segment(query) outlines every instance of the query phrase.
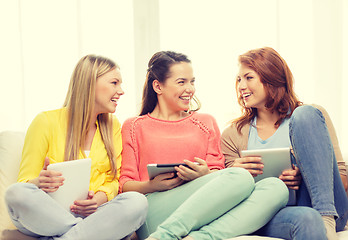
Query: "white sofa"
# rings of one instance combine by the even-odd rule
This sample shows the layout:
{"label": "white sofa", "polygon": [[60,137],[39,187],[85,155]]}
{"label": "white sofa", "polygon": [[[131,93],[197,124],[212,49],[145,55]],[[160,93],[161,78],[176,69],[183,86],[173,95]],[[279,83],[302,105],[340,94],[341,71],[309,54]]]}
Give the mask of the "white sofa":
{"label": "white sofa", "polygon": [[[15,239],[18,240],[32,240],[36,238],[26,236],[18,232],[12,224],[7,212],[4,201],[4,193],[7,187],[11,184],[16,182],[16,178],[18,173],[25,133],[21,132],[17,132],[7,131],[0,133],[0,239],[3,240]],[[255,236],[241,236],[232,239],[237,240],[249,240],[253,239],[266,240],[276,240],[276,238],[272,238]],[[338,233],[338,234],[340,240],[344,239],[348,240],[348,230]]]}

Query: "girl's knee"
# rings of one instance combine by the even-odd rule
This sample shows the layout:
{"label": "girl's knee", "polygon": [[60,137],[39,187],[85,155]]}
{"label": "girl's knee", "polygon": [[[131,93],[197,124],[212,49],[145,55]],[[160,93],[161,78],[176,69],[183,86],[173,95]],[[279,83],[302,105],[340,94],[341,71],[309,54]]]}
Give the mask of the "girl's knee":
{"label": "girl's knee", "polygon": [[29,184],[25,183],[16,183],[14,184],[13,184],[9,187],[8,188],[5,193],[5,201],[8,206],[20,204],[24,203],[23,199],[27,199],[28,196],[27,191],[29,186],[30,188]]}
{"label": "girl's knee", "polygon": [[305,122],[314,118],[318,117],[318,116],[322,117],[322,114],[320,110],[310,105],[304,105],[296,108],[291,116],[290,121],[293,122]]}
{"label": "girl's knee", "polygon": [[148,204],[147,199],[143,194],[137,192],[129,191],[131,192],[126,192],[119,195],[124,199],[125,199],[131,203],[132,204],[138,206],[142,206],[147,207]]}
{"label": "girl's knee", "polygon": [[[293,213],[294,225],[298,231],[310,233],[314,240],[315,239],[321,239],[320,236],[325,236],[325,228],[324,223],[321,216],[318,211],[312,208],[308,207],[295,207]],[[316,234],[319,236],[314,235],[312,234]]]}
{"label": "girl's knee", "polygon": [[236,177],[241,180],[247,184],[254,185],[255,183],[254,179],[250,173],[246,169],[237,167],[233,167],[231,168],[227,168],[219,171],[223,171],[225,175],[226,174],[232,177]]}
{"label": "girl's knee", "polygon": [[271,221],[270,224],[274,229],[284,227],[284,231],[289,230],[289,234],[295,239],[299,238],[300,239],[326,239],[325,228],[323,221],[318,211],[314,209],[309,207],[294,206],[292,207],[286,207],[280,210]]}
{"label": "girl's knee", "polygon": [[148,215],[147,214],[148,206],[148,202],[146,197],[144,195],[137,192],[126,192],[117,196],[113,201],[123,201],[123,208],[127,209],[128,213],[132,215],[132,214],[139,215],[139,217]]}
{"label": "girl's knee", "polygon": [[284,206],[287,204],[289,197],[289,190],[283,181],[278,178],[273,177],[269,177],[262,180],[256,183],[256,188],[265,191],[269,192],[268,195],[274,197],[272,198],[280,200],[281,205]]}
{"label": "girl's knee", "polygon": [[322,218],[318,211],[312,208],[308,207],[296,207],[298,208],[294,208],[294,212],[293,213],[296,217],[299,225],[313,225],[317,227],[323,224]]}
{"label": "girl's knee", "polygon": [[224,182],[226,182],[227,186],[231,186],[231,188],[234,188],[237,184],[240,189],[241,187],[245,190],[245,194],[248,195],[253,191],[255,187],[255,183],[254,179],[250,173],[246,169],[237,167],[231,167],[233,168],[228,168],[218,171],[222,171],[222,173],[220,176],[224,178]]}

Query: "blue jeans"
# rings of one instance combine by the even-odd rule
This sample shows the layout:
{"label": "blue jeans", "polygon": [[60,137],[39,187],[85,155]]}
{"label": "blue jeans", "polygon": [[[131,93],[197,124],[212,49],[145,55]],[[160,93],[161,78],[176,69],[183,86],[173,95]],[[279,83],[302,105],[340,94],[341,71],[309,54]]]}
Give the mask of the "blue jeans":
{"label": "blue jeans", "polygon": [[129,235],[140,227],[144,223],[147,212],[147,201],[144,195],[134,192],[130,192],[117,195],[115,198],[99,207],[96,212],[84,218],[74,216],[62,207],[46,193],[33,184],[25,183],[17,183],[10,186],[6,192],[5,199],[10,216],[15,226],[24,234],[42,239],[72,240],[121,239]]}
{"label": "blue jeans", "polygon": [[256,232],[256,234],[287,239],[326,239],[326,231],[321,216],[324,215],[332,215],[336,217],[336,230],[339,231],[343,230],[348,218],[348,202],[346,193],[341,180],[333,148],[324,118],[320,110],[308,105],[304,105],[295,109],[290,119],[289,133],[291,142],[296,158],[296,163],[300,170],[302,177],[302,182],[297,194],[297,206],[291,207],[287,207],[278,212],[270,222],[262,228]]}

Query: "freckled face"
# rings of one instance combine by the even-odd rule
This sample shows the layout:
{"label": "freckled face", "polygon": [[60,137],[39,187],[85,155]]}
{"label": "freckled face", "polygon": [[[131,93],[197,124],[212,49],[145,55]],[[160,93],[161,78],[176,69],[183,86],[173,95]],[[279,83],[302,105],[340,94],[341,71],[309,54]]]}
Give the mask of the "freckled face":
{"label": "freckled face", "polygon": [[119,99],[124,93],[121,87],[122,81],[120,70],[117,68],[115,68],[101,76],[97,78],[95,92],[95,110],[97,114],[104,113],[114,113],[116,110],[117,103]]}
{"label": "freckled face", "polygon": [[240,65],[239,72],[237,78],[237,88],[240,99],[242,97],[245,107],[249,108],[253,107],[254,108],[264,108],[266,103],[267,95],[267,94],[258,74],[253,70],[252,69],[242,65]]}

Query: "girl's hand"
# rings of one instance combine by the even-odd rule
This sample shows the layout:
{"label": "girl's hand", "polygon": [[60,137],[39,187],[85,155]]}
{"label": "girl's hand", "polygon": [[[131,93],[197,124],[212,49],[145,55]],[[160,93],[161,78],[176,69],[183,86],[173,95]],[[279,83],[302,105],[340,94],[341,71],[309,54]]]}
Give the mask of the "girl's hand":
{"label": "girl's hand", "polygon": [[41,189],[46,192],[53,192],[57,191],[59,187],[63,185],[64,178],[62,177],[62,173],[55,171],[51,170],[47,170],[47,166],[51,163],[48,157],[46,157],[44,162],[44,166],[40,173],[38,178],[32,182],[35,184]]}
{"label": "girl's hand", "polygon": [[82,216],[88,216],[96,211],[98,207],[98,203],[94,196],[96,196],[93,191],[89,191],[88,194],[88,196],[86,200],[78,200],[74,201],[74,203],[70,208],[71,212],[78,214]]}
{"label": "girl's hand", "polygon": [[184,183],[184,181],[180,178],[175,176],[175,173],[164,173],[158,175],[153,179],[149,181],[149,183],[154,191],[163,191],[167,190],[172,189]]}
{"label": "girl's hand", "polygon": [[238,167],[243,168],[249,171],[250,174],[254,177],[263,173],[263,171],[264,165],[263,165],[261,157],[255,156],[247,156],[249,157],[236,158],[232,167]]}
{"label": "girl's hand", "polygon": [[186,160],[183,161],[190,167],[186,167],[182,165],[178,166],[180,167],[175,167],[175,169],[177,172],[178,177],[186,181],[190,181],[202,176],[206,175],[206,174],[210,173],[210,169],[209,169],[205,160],[195,157],[194,160],[199,164],[196,164],[193,162]]}
{"label": "girl's hand", "polygon": [[298,190],[302,179],[301,174],[298,167],[295,167],[293,164],[293,168],[295,169],[288,169],[283,171],[279,178],[280,179],[286,184],[288,188],[295,190]]}

